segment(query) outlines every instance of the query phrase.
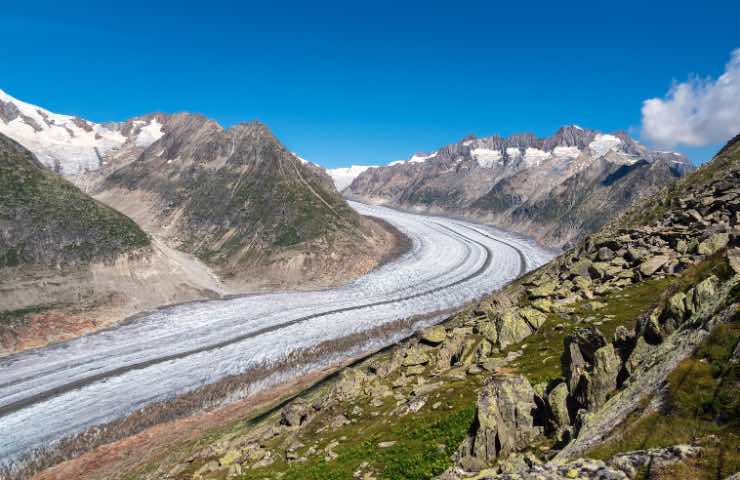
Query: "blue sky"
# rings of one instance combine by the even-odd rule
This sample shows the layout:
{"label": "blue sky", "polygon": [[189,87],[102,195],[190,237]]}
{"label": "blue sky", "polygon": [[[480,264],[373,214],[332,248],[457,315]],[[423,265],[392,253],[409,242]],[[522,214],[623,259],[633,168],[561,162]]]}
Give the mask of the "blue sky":
{"label": "blue sky", "polygon": [[[739,42],[740,2],[669,2],[436,2],[225,2],[213,0],[205,2],[4,2],[0,26],[1,45],[0,88],[17,97],[61,113],[72,113],[97,121],[118,120],[153,111],[198,111],[226,125],[257,118],[268,124],[285,145],[306,158],[326,166],[384,163],[455,141],[468,134],[485,135],[528,131],[547,136],[569,122],[605,131],[624,129],[639,137],[642,101],[665,95],[673,81],[685,81],[691,74],[719,76]],[[696,161],[706,160],[718,145],[684,149]]]}

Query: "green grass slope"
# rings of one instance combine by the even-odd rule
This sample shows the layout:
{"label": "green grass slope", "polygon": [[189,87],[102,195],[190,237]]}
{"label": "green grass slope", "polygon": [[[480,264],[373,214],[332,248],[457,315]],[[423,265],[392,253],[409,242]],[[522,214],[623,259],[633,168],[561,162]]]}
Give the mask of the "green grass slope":
{"label": "green grass slope", "polygon": [[116,255],[137,248],[149,245],[150,239],[131,219],[96,201],[56,174],[44,168],[27,149],[0,134],[0,268],[31,264],[48,266],[85,264],[95,260],[113,259]]}

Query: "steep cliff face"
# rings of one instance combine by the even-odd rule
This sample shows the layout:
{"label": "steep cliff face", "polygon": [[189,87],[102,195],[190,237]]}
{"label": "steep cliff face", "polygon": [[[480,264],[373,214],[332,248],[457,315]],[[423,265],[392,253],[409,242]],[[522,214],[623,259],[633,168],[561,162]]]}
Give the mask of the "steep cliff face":
{"label": "steep cliff face", "polygon": [[[264,125],[256,122],[242,124],[226,129],[202,116],[178,113],[168,121],[168,132],[148,148],[134,161],[114,171],[93,189],[95,196],[132,217],[147,230],[163,238],[174,247],[193,254],[215,268],[225,277],[240,281],[259,283],[255,277],[263,277],[261,284],[277,283],[294,285],[298,282],[332,284],[372,268],[382,255],[383,243],[393,236],[385,227],[358,216],[338,194],[323,170],[299,159],[284,148]],[[350,255],[354,255],[355,262],[346,262]]]}
{"label": "steep cliff face", "polygon": [[430,154],[418,154],[408,161],[362,171],[344,192],[347,197],[370,202],[389,204],[407,209],[451,214],[489,222],[534,236],[545,244],[558,247],[571,245],[586,234],[594,231],[640,198],[651,194],[692,169],[688,160],[680,154],[650,151],[623,133],[605,134],[575,126],[565,126],[550,138],[540,139],[530,134],[513,135],[507,138],[496,136],[481,138],[469,137]]}
{"label": "steep cliff face", "polygon": [[249,413],[196,448],[185,442],[146,460],[137,478],[260,478],[313,479],[334,478],[545,479],[601,478],[622,480],[640,478],[725,479],[740,469],[738,403],[740,352],[740,135],[723,149],[713,161],[628,210],[558,258],[440,324],[343,370],[336,377],[244,425]]}

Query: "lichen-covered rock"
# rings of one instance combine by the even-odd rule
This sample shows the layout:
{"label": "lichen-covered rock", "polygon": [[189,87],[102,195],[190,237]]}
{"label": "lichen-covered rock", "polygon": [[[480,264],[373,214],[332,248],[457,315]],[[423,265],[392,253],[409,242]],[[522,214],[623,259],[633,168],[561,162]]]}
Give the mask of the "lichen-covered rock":
{"label": "lichen-covered rock", "polygon": [[[734,248],[727,251],[727,255],[728,261],[731,267],[735,274],[740,274],[740,248]],[[740,212],[737,213],[740,214]]]}
{"label": "lichen-covered rock", "polygon": [[697,253],[701,255],[711,255],[716,252],[728,245],[729,241],[729,234],[725,233],[718,233],[711,236],[705,240],[700,243],[697,248]]}
{"label": "lichen-covered rock", "polygon": [[441,343],[445,340],[446,336],[446,330],[444,326],[434,326],[422,330],[419,334],[419,338],[426,343],[433,345],[437,345]]}
{"label": "lichen-covered rock", "polygon": [[541,312],[548,313],[552,311],[553,303],[549,300],[542,298],[531,302],[532,307],[541,311]]}
{"label": "lichen-covered rock", "polygon": [[717,294],[717,286],[720,282],[716,276],[712,275],[699,283],[691,290],[686,300],[686,307],[689,314],[693,314],[697,312],[712,301]]}
{"label": "lichen-covered rock", "polygon": [[530,307],[523,307],[518,312],[525,320],[530,326],[533,330],[537,330],[544,324],[547,319],[547,315],[541,312]]}
{"label": "lichen-covered rock", "polygon": [[477,326],[477,330],[479,334],[495,345],[498,344],[498,331],[494,322],[486,320],[487,321],[481,321]]}
{"label": "lichen-covered rock", "polygon": [[625,363],[626,370],[631,374],[633,372],[642,364],[649,355],[652,347],[645,341],[644,337],[641,336],[636,339],[635,345],[628,359]]}
{"label": "lichen-covered rock", "polygon": [[629,262],[637,263],[643,260],[648,254],[647,250],[640,248],[628,248],[625,257]]}
{"label": "lichen-covered rock", "polygon": [[605,246],[599,249],[597,253],[597,257],[599,261],[604,262],[611,261],[614,257],[614,252],[609,248]]}
{"label": "lichen-covered rock", "polygon": [[549,281],[541,285],[531,289],[527,292],[532,299],[548,297],[553,295],[558,288],[558,284],[553,281]]}
{"label": "lichen-covered rock", "polygon": [[297,428],[306,421],[309,415],[309,407],[303,402],[299,400],[295,400],[286,405],[281,411],[281,424],[293,428]]}
{"label": "lichen-covered rock", "polygon": [[208,462],[195,471],[193,475],[193,479],[200,479],[212,472],[218,471],[222,468],[217,461],[213,460]]}
{"label": "lichen-covered rock", "polygon": [[561,429],[570,425],[571,423],[570,417],[567,405],[568,389],[567,384],[563,383],[560,383],[551,390],[547,397],[547,401],[549,408],[551,418],[557,429]]}
{"label": "lichen-covered rock", "polygon": [[606,401],[608,397],[617,387],[617,377],[621,366],[621,362],[612,345],[610,344],[598,349],[595,353],[594,362],[589,381],[586,407],[591,410],[599,409]]}
{"label": "lichen-covered rock", "polygon": [[392,391],[390,387],[384,383],[383,384],[380,380],[376,380],[365,385],[365,393],[373,399],[384,398],[392,395]]}
{"label": "lichen-covered rock", "polygon": [[580,276],[576,276],[573,280],[573,284],[580,290],[586,290],[591,288],[592,284],[593,283],[589,277],[578,275]]}
{"label": "lichen-covered rock", "polygon": [[229,449],[219,460],[219,464],[222,466],[227,466],[231,465],[243,455],[238,449]]}
{"label": "lichen-covered rock", "polygon": [[641,263],[639,267],[639,271],[643,276],[648,277],[653,275],[671,259],[665,255],[659,255],[648,259]]}
{"label": "lichen-covered rock", "polygon": [[496,322],[498,333],[498,343],[500,348],[503,349],[522,340],[531,335],[532,331],[528,323],[513,311],[509,310],[502,315]]}
{"label": "lichen-covered rock", "polygon": [[354,398],[363,393],[363,388],[364,384],[367,380],[367,375],[358,368],[347,368],[340,373],[339,379],[335,385],[334,384],[333,396],[338,399],[347,399]]}
{"label": "lichen-covered rock", "polygon": [[685,317],[686,311],[686,303],[685,305],[686,296],[683,292],[679,292],[670,297],[668,302],[666,312],[672,318],[680,322]]}
{"label": "lichen-covered rock", "polygon": [[590,268],[593,262],[586,258],[582,258],[573,264],[570,269],[570,272],[574,272],[572,273],[583,278],[590,278]]}
{"label": "lichen-covered rock", "polygon": [[682,461],[700,454],[701,448],[685,445],[677,445],[672,447],[633,451],[619,454],[609,460],[608,464],[613,467],[623,472],[630,478],[636,478],[639,471],[647,467],[654,471],[671,464]]}
{"label": "lichen-covered rock", "polygon": [[490,463],[500,458],[504,458],[511,453],[527,448],[543,429],[534,423],[536,407],[534,390],[525,377],[518,375],[494,375],[483,386],[477,400],[477,427],[470,444],[470,455],[485,462]]}
{"label": "lichen-covered rock", "polygon": [[474,363],[476,359],[475,353],[479,342],[475,337],[469,336],[464,338],[458,360],[459,363],[463,365],[470,365]]}
{"label": "lichen-covered rock", "polygon": [[403,362],[403,366],[409,366],[422,365],[428,363],[430,360],[429,355],[418,346],[413,346],[408,349],[404,358]]}
{"label": "lichen-covered rock", "polygon": [[610,267],[610,264],[605,262],[594,262],[590,267],[589,272],[592,279],[602,279],[607,276],[607,272]]}
{"label": "lichen-covered rock", "polygon": [[566,336],[564,343],[564,352],[561,361],[570,396],[582,407],[587,408],[592,402],[592,373],[596,359],[596,352],[607,345],[606,339],[600,331],[594,327],[576,329],[571,335]]}

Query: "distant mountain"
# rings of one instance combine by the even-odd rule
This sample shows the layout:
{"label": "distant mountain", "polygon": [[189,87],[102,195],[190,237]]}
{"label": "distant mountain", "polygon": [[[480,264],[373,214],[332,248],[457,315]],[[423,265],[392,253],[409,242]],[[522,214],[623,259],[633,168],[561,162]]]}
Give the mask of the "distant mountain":
{"label": "distant mountain", "polygon": [[178,114],[169,117],[166,133],[133,161],[113,171],[90,189],[97,197],[132,217],[147,230],[179,249],[194,254],[219,272],[222,278],[235,281],[240,285],[327,285],[346,280],[371,268],[394,242],[387,242],[390,231],[376,222],[360,217],[337,193],[330,178],[322,168],[301,159],[283,147],[266,126],[258,122],[242,123],[227,129],[200,115]]}
{"label": "distant mountain", "polygon": [[367,202],[386,204],[406,209],[461,216],[488,222],[534,236],[545,244],[558,247],[568,245],[604,224],[639,198],[652,193],[693,169],[687,158],[677,153],[651,151],[622,132],[607,134],[571,125],[560,128],[553,136],[542,139],[530,134],[478,138],[471,136],[431,154],[417,154],[408,160],[361,172],[344,192],[347,197]]}
{"label": "distant mountain", "polygon": [[67,176],[79,174],[99,168],[112,158],[140,153],[164,134],[167,116],[163,114],[152,114],[134,118],[125,122],[99,124],[74,116],[57,114],[42,108],[19,100],[0,90],[0,133],[5,134],[33,152],[41,163],[59,173]]}

